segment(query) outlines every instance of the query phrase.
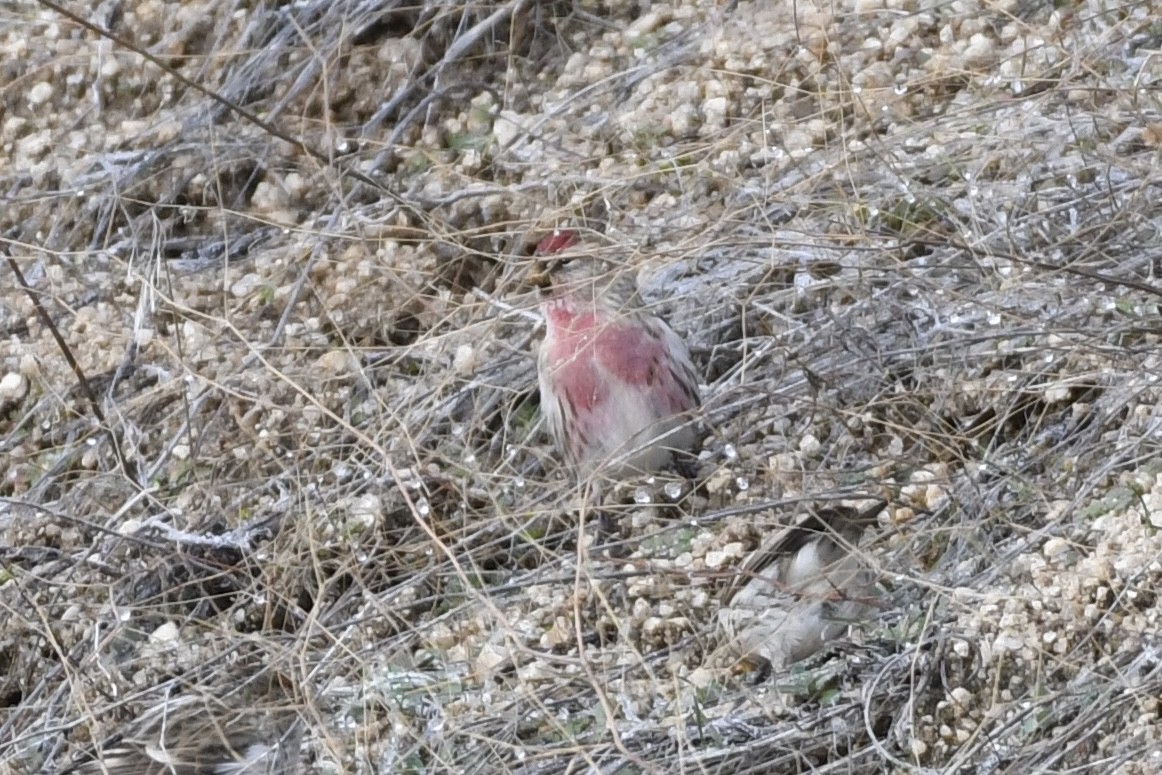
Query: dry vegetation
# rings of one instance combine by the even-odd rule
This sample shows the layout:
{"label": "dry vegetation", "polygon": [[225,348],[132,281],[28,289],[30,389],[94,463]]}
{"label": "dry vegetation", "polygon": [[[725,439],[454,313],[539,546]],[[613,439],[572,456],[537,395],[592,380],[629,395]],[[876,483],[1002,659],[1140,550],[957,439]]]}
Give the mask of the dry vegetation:
{"label": "dry vegetation", "polygon": [[[115,42],[36,2],[0,2],[0,234],[33,293],[0,267],[0,773],[53,772],[166,696],[200,692],[225,699],[260,665],[285,677],[308,727],[304,747],[309,772],[1155,773],[1160,765],[1162,522],[1162,165],[1162,25],[1149,2],[974,0],[435,2],[178,3],[92,0],[69,7],[120,38]],[[598,514],[554,461],[537,422],[529,242],[558,224],[577,227],[629,271],[689,342],[704,376],[706,432],[696,490],[638,482]],[[716,604],[733,568],[764,532],[804,504],[862,494],[891,502],[860,547],[879,575],[879,614],[826,654],[759,682],[707,669]],[[86,379],[78,380],[31,299],[43,305]]]}

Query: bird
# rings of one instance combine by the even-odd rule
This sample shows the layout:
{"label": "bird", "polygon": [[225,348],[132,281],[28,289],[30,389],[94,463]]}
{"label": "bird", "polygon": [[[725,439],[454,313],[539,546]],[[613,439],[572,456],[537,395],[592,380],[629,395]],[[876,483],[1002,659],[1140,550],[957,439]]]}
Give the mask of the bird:
{"label": "bird", "polygon": [[872,612],[876,595],[874,574],[855,549],[865,528],[887,503],[881,500],[858,511],[848,506],[826,507],[807,513],[795,524],[774,532],[739,568],[732,584],[725,590],[716,617],[722,643],[713,659],[760,671],[760,676],[781,670],[818,652]]}
{"label": "bird", "polygon": [[249,704],[239,707],[229,707],[223,702],[195,692],[166,699],[127,724],[114,741],[95,750],[82,761],[62,770],[60,775],[296,775],[302,771],[301,749],[302,724],[289,704]]}
{"label": "bird", "polygon": [[[540,241],[534,254],[557,265],[551,272],[551,287],[541,304],[546,331],[537,356],[540,403],[555,445],[566,462],[583,478],[595,473],[614,478],[657,472],[673,462],[676,453],[689,453],[697,439],[692,417],[701,404],[697,372],[685,342],[663,319],[635,302],[636,293],[631,278],[604,270],[598,260],[580,250],[571,250],[581,242],[575,230],[555,231]],[[545,271],[538,278],[543,285],[551,271]]]}

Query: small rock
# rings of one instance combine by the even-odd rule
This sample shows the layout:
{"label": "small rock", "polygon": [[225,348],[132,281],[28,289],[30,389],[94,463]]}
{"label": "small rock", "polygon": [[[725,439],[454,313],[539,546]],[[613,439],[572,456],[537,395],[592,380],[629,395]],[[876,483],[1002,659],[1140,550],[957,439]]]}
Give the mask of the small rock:
{"label": "small rock", "polygon": [[626,28],[624,35],[626,42],[632,44],[638,41],[645,36],[655,31],[664,21],[663,17],[658,11],[650,11],[639,17]]}
{"label": "small rock", "polygon": [[727,101],[726,97],[715,97],[706,100],[703,104],[703,109],[702,111],[705,124],[711,127],[723,127],[726,123]]}
{"label": "small rock", "polygon": [[173,621],[164,623],[151,632],[149,636],[150,641],[155,644],[159,644],[172,643],[178,640],[179,634],[179,629]]}
{"label": "small rock", "polygon": [[29,379],[17,372],[8,372],[0,381],[0,406],[4,406],[17,403],[23,400],[29,391]]}
{"label": "small rock", "polygon": [[231,285],[230,292],[237,298],[244,298],[252,294],[258,288],[262,285],[262,280],[256,273],[249,273],[244,275]]}
{"label": "small rock", "polygon": [[492,131],[497,144],[502,148],[508,148],[518,136],[524,131],[526,120],[521,114],[511,110],[501,110],[493,124]]}
{"label": "small rock", "polygon": [[479,652],[474,664],[475,670],[477,674],[483,677],[491,676],[497,667],[505,663],[509,660],[509,654],[506,648],[493,644],[486,644]]}
{"label": "small rock", "polygon": [[325,376],[337,376],[351,373],[357,370],[358,366],[352,354],[344,349],[336,349],[323,353],[315,362],[315,368]]}
{"label": "small rock", "polygon": [[805,434],[801,439],[799,443],[799,450],[804,456],[814,458],[820,453],[822,446],[821,442],[812,434]]}
{"label": "small rock", "polygon": [[691,670],[686,679],[695,689],[704,689],[716,680],[715,673],[703,667],[699,667]]}
{"label": "small rock", "polygon": [[683,137],[693,134],[698,125],[698,117],[694,106],[684,104],[676,107],[666,118],[668,122],[670,134],[676,137]]}
{"label": "small rock", "polygon": [[27,99],[28,103],[31,108],[36,108],[47,102],[52,98],[54,91],[53,85],[45,81],[40,81],[31,87],[27,93]]}
{"label": "small rock", "polygon": [[455,373],[461,376],[470,376],[475,370],[477,362],[477,348],[467,344],[461,344],[457,349],[453,358],[453,369]]}
{"label": "small rock", "polygon": [[962,54],[964,62],[969,66],[979,67],[991,64],[995,55],[994,45],[990,39],[983,34],[977,33],[972,35]]}

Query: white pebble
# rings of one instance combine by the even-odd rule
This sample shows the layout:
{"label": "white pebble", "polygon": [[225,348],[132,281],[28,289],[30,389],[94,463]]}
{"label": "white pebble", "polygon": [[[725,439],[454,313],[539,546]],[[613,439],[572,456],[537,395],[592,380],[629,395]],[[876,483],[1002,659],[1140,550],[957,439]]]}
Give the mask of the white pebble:
{"label": "white pebble", "polygon": [[1069,542],[1062,538],[1058,537],[1052,537],[1045,542],[1042,548],[1042,554],[1046,557],[1051,559],[1059,556],[1068,551],[1070,546]]}
{"label": "white pebble", "polygon": [[238,298],[245,298],[255,291],[262,283],[261,277],[254,273],[248,273],[240,278],[231,286],[230,290],[233,295]]}
{"label": "white pebble", "polygon": [[455,373],[461,376],[469,376],[475,371],[477,360],[477,349],[471,345],[465,344],[461,344],[457,348],[453,358],[453,369]]}
{"label": "white pebble", "polygon": [[724,127],[726,122],[727,100],[725,97],[715,97],[706,100],[703,104],[703,117],[706,125],[713,127]]}
{"label": "white pebble", "polygon": [[655,11],[650,11],[639,17],[626,28],[624,35],[626,41],[632,45],[646,35],[651,33],[656,30],[663,20],[662,15]]}
{"label": "white pebble", "polygon": [[966,64],[970,66],[983,66],[991,63],[994,57],[994,47],[991,39],[980,33],[972,35],[962,55]]}
{"label": "white pebble", "polygon": [[29,388],[29,381],[22,374],[15,372],[8,372],[0,381],[0,404],[21,401],[27,393]]}
{"label": "white pebble", "polygon": [[40,81],[31,87],[27,93],[26,97],[30,107],[35,108],[49,101],[52,97],[54,93],[54,88],[48,81]]}
{"label": "white pebble", "polygon": [[166,622],[158,627],[150,633],[149,638],[152,643],[168,643],[176,641],[179,635],[179,630],[177,626],[174,622]]}
{"label": "white pebble", "polygon": [[811,434],[805,434],[800,440],[799,445],[799,449],[802,454],[809,457],[814,457],[818,455],[822,447],[821,443],[816,437]]}

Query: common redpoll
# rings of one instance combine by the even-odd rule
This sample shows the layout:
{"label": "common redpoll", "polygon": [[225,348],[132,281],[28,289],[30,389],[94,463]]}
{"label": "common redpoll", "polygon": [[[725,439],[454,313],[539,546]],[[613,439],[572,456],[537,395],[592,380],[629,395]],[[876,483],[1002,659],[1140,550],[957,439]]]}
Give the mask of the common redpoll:
{"label": "common redpoll", "polygon": [[[541,305],[547,330],[539,351],[538,368],[541,406],[558,449],[583,477],[595,472],[611,476],[628,475],[659,470],[670,462],[675,451],[689,451],[696,440],[691,414],[700,404],[697,375],[685,343],[661,318],[632,304],[633,286],[627,278],[599,274],[592,258],[577,254],[565,269],[555,273],[550,297]],[[536,248],[539,255],[559,255],[579,242],[575,232],[563,231],[543,239]]]}
{"label": "common redpoll", "polygon": [[739,583],[726,591],[717,620],[724,639],[721,651],[742,663],[776,671],[817,652],[870,612],[875,593],[875,576],[854,550],[866,523],[884,507],[882,502],[859,513],[845,506],[821,509],[798,524],[775,533],[739,568]]}
{"label": "common redpoll", "polygon": [[302,770],[300,750],[303,729],[295,712],[285,704],[273,707],[250,706],[231,709],[200,695],[190,695],[168,700],[153,708],[127,727],[116,743],[96,750],[91,758],[63,771],[76,775],[294,775]]}

